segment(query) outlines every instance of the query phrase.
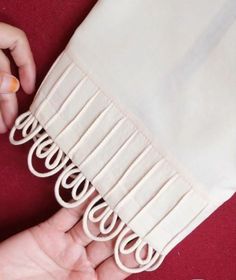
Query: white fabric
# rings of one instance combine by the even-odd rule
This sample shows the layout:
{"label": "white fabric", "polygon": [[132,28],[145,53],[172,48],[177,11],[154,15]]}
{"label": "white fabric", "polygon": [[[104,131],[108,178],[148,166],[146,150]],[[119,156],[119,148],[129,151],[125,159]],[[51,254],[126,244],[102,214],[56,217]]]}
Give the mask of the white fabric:
{"label": "white fabric", "polygon": [[[12,144],[21,144],[31,139],[35,141],[29,153],[28,160],[30,170],[39,177],[46,177],[61,171],[55,186],[55,195],[59,203],[65,207],[75,207],[87,199],[96,189],[99,193],[86,209],[83,222],[85,231],[92,239],[105,241],[118,236],[114,250],[116,261],[121,268],[129,272],[136,272],[157,268],[168,252],[223,203],[232,196],[236,188],[236,113],[235,106],[236,102],[234,69],[236,65],[236,27],[235,23],[236,11],[236,2],[232,0],[197,1],[191,0],[146,0],[118,1],[100,0],[86,19],[77,30],[43,82],[29,111],[18,118],[10,136]],[[136,253],[138,268],[128,268],[122,264],[121,254]],[[31,160],[35,155],[44,160],[48,171],[43,173],[35,170]],[[98,223],[103,237],[94,237],[89,228],[89,222]],[[70,189],[73,202],[66,202],[60,195],[61,188]],[[139,258],[140,252],[145,245],[150,249],[145,261]],[[124,249],[130,240],[138,240],[131,249]],[[22,140],[14,139],[16,130],[22,130]],[[98,210],[104,209],[103,214],[96,217]],[[105,224],[111,218],[110,226],[106,228]],[[105,201],[95,205],[102,197]],[[73,178],[72,182],[68,183],[69,178]]]}
{"label": "white fabric", "polygon": [[202,183],[212,192],[217,188],[225,187],[230,194],[236,187],[236,128],[235,124],[236,116],[236,96],[235,92],[236,84],[235,74],[236,58],[235,48],[236,44],[236,0],[212,0],[208,1],[180,0],[163,1],[159,0],[112,1],[99,1],[97,6],[80,27],[74,39],[74,52],[83,65],[96,79],[105,92],[110,92],[117,97],[137,116],[141,119],[145,127],[149,128],[153,135],[164,148],[172,153],[175,158],[182,164]]}

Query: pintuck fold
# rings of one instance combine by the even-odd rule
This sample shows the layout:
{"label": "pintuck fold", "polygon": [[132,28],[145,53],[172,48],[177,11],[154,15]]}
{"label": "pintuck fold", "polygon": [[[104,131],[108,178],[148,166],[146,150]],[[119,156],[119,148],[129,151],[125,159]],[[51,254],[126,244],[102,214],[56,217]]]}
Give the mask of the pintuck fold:
{"label": "pintuck fold", "polygon": [[[144,114],[142,119],[136,112],[144,107],[149,112],[148,107],[141,104],[145,99],[145,92],[140,95],[137,91],[137,103],[132,91],[129,99],[124,98],[125,92],[130,89],[129,78],[134,85],[134,91],[143,85],[138,82],[139,74],[130,71],[133,60],[133,41],[127,37],[126,31],[122,30],[124,21],[137,22],[133,12],[125,17],[118,13],[125,1],[114,4],[119,8],[111,26],[116,36],[110,38],[105,15],[100,28],[104,28],[104,34],[95,32],[97,19],[102,17],[109,9],[114,12],[109,1],[99,1],[83,24],[75,33],[67,46],[51,68],[39,89],[29,111],[19,116],[10,134],[10,141],[17,146],[31,140],[32,146],[28,155],[28,165],[31,172],[40,178],[58,174],[54,189],[57,201],[64,207],[76,207],[87,200],[90,200],[83,217],[83,225],[85,233],[94,240],[105,242],[115,238],[114,255],[118,266],[123,270],[131,273],[156,269],[170,250],[233,194],[234,190],[227,188],[219,194],[219,187],[215,193],[205,186],[205,177],[200,181],[191,164],[184,166],[182,159],[175,154],[169,145],[170,141],[163,141],[161,129],[160,136],[147,123],[147,119]],[[104,46],[99,42],[103,39],[111,45],[120,42],[118,53],[106,60]],[[135,1],[138,8],[136,12],[140,16],[143,12],[143,6],[150,10],[158,1]],[[136,267],[127,267],[123,262],[123,255],[134,255],[137,263]],[[127,64],[126,77],[122,84],[122,74],[117,63],[117,56]],[[146,69],[147,65],[143,64],[147,55],[136,50],[136,55],[140,54],[140,69],[136,69],[137,73]],[[34,166],[34,158],[38,158],[45,163],[45,171],[39,171]],[[149,83],[144,72],[144,76],[147,92],[150,88],[151,80],[155,80],[155,74],[148,75]],[[100,235],[94,235],[91,229],[91,222],[99,225]],[[157,109],[166,106],[168,111],[168,104],[164,99],[162,104],[158,104]],[[63,195],[65,190],[70,193],[70,199],[66,201]],[[163,127],[170,125],[165,122],[165,114],[163,114]],[[156,20],[150,16],[150,23],[156,24]],[[186,149],[183,153],[195,147],[186,145]],[[177,121],[181,114],[173,112]],[[93,45],[92,38],[97,41],[98,46]],[[117,95],[117,81],[121,95]],[[180,139],[176,133],[176,147]],[[128,50],[130,49],[130,60],[127,61]],[[110,65],[113,76],[107,72]],[[131,99],[136,106],[129,107]],[[147,96],[146,103],[150,103],[150,96]],[[153,34],[153,30],[144,32]],[[104,65],[100,60],[104,56]],[[185,101],[182,95],[182,102],[182,106]],[[171,123],[175,132],[175,124]],[[104,39],[106,31],[108,38]],[[107,56],[111,51],[109,46]],[[114,91],[110,90],[114,85]]]}

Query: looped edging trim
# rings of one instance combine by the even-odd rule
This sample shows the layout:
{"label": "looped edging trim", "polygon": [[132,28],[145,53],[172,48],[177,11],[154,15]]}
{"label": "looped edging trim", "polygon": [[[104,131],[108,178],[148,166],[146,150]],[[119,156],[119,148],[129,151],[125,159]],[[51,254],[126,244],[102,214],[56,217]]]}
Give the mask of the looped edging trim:
{"label": "looped edging trim", "polygon": [[[70,162],[70,159],[48,135],[38,121],[29,110],[18,117],[10,133],[9,140],[14,145],[21,145],[33,139],[34,143],[30,149],[28,156],[28,165],[31,172],[38,177],[49,177],[63,170],[56,181],[54,189],[56,199],[61,206],[68,208],[76,207],[84,202],[94,194],[96,190],[89,180],[85,177],[77,166]],[[96,241],[108,241],[116,238],[114,249],[114,256],[116,263],[120,269],[128,273],[138,273],[144,271],[151,271],[157,269],[164,259],[164,255],[160,254],[154,249],[144,240],[132,231],[119,217],[102,198],[101,194],[97,194],[88,205],[83,216],[83,228],[88,237]],[[37,171],[33,164],[33,159],[34,155],[40,159],[44,159],[47,172],[41,172]],[[71,190],[71,196],[73,200],[68,202],[61,197],[60,190],[63,189]],[[90,223],[99,223],[100,236],[94,235],[90,228]],[[136,267],[130,267],[121,259],[130,254],[132,260],[136,263]],[[21,132],[21,137],[18,141],[14,138],[17,131]]]}

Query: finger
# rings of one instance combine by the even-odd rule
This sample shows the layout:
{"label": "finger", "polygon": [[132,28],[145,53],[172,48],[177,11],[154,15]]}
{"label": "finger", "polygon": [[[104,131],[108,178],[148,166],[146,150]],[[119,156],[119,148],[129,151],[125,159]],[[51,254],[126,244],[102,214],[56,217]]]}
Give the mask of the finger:
{"label": "finger", "polygon": [[3,52],[4,51],[0,50],[0,67],[3,72],[4,70],[9,73],[11,73],[10,64],[10,62],[8,58]]}
{"label": "finger", "polygon": [[19,88],[20,85],[18,80],[12,75],[6,72],[0,72],[0,94],[12,94],[17,92]]}
{"label": "finger", "polygon": [[9,128],[11,128],[16,118],[18,111],[18,103],[15,94],[0,94],[0,108],[5,125]]}
{"label": "finger", "polygon": [[82,221],[81,221],[69,232],[74,240],[80,242],[82,246],[87,246],[94,240],[102,241],[109,240],[115,236],[119,231],[122,226],[122,224],[118,218],[117,220],[117,215],[111,215],[111,210],[103,200],[102,200],[100,195],[97,195],[91,202],[86,210]]}
{"label": "finger", "polygon": [[116,239],[114,237],[112,240],[101,242],[94,241],[89,244],[86,249],[88,258],[94,268],[98,266],[105,260],[111,256],[113,255],[115,243]]}
{"label": "finger", "polygon": [[5,49],[10,49],[13,58],[16,64],[19,68],[19,74],[20,80],[23,90],[27,93],[33,93],[35,86],[36,70],[34,61],[33,57],[28,40],[24,32],[21,30],[12,26],[8,25],[4,23],[0,23],[0,31],[1,37],[0,44],[0,48]]}
{"label": "finger", "polygon": [[1,111],[0,112],[0,134],[6,133],[7,131],[7,126],[6,126],[2,116]]}
{"label": "finger", "polygon": [[[127,278],[130,274],[126,272],[125,272],[118,267],[115,261],[113,256],[111,256],[100,265],[97,267],[96,272],[98,279],[106,280],[110,280],[112,274],[112,280],[122,280]],[[135,264],[134,258],[126,256],[124,262],[127,266],[131,266]]]}
{"label": "finger", "polygon": [[[15,94],[0,94],[0,109],[1,113],[0,122],[0,132],[3,133],[7,131],[7,127],[10,128],[14,122],[15,119],[17,115],[18,109],[17,99]],[[10,67],[10,63],[8,59],[4,53],[0,50],[0,71],[8,73],[11,73]]]}
{"label": "finger", "polygon": [[79,207],[69,209],[67,208],[63,208],[61,209],[50,218],[46,221],[51,225],[54,226],[57,230],[63,232],[67,232],[77,224],[80,220],[81,219],[85,209],[87,206],[97,193],[93,193],[85,202],[78,206]]}
{"label": "finger", "polygon": [[[119,243],[119,236],[117,240],[119,244],[115,244],[113,248],[114,248],[114,255],[116,255],[116,261],[114,257],[115,256],[111,256],[98,266],[96,270],[98,276],[104,275],[104,279],[108,279],[109,275],[108,276],[107,271],[114,271],[114,279],[124,279],[128,277],[131,273],[136,272],[136,273],[146,269],[148,264],[151,260],[155,260],[155,252],[153,255],[153,250],[151,251],[149,250],[150,246],[145,243],[140,243],[138,236],[131,231],[131,233],[126,232],[126,237],[128,238],[135,234],[134,238],[123,240],[126,244]],[[115,246],[118,245],[118,248]]]}
{"label": "finger", "polygon": [[[84,231],[83,226],[83,221],[81,220],[68,232],[75,243],[78,243],[83,246],[86,246],[93,241]],[[93,233],[94,236],[98,236],[100,232],[99,227],[97,224],[92,223],[90,227],[90,229]]]}

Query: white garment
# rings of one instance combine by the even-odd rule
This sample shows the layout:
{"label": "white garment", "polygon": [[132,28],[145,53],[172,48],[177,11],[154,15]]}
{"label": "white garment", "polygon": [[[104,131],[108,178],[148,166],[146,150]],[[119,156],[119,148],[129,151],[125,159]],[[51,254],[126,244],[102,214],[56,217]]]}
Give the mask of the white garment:
{"label": "white garment", "polygon": [[[29,154],[29,165],[32,172],[40,177],[49,176],[64,168],[56,183],[55,193],[58,200],[64,207],[75,207],[87,198],[96,189],[99,193],[85,212],[84,227],[87,234],[97,240],[89,231],[88,220],[99,221],[105,241],[119,235],[114,251],[117,263],[123,269],[130,272],[136,272],[157,267],[170,250],[223,203],[234,194],[236,187],[236,96],[235,92],[236,84],[235,72],[236,62],[236,0],[166,0],[142,0],[120,1],[100,0],[77,30],[43,82],[29,111],[18,118],[10,137],[13,144],[22,143],[34,138],[35,142]],[[138,268],[127,268],[122,264],[121,255],[130,251],[121,247],[128,242],[126,235],[138,240],[131,249],[139,255],[141,249],[147,243],[150,251],[145,262],[137,257]],[[38,157],[45,158],[49,173],[41,174],[32,167],[31,159],[35,151]],[[104,215],[97,220],[93,217],[94,205],[101,197],[106,201],[99,205],[104,208]],[[60,196],[60,187],[72,188],[73,203],[67,203]],[[17,129],[22,129],[23,140],[14,140],[13,135]],[[113,222],[109,232],[104,225],[110,215]],[[74,180],[67,186],[66,180],[74,173]],[[76,195],[77,188],[82,188],[81,196]]]}

